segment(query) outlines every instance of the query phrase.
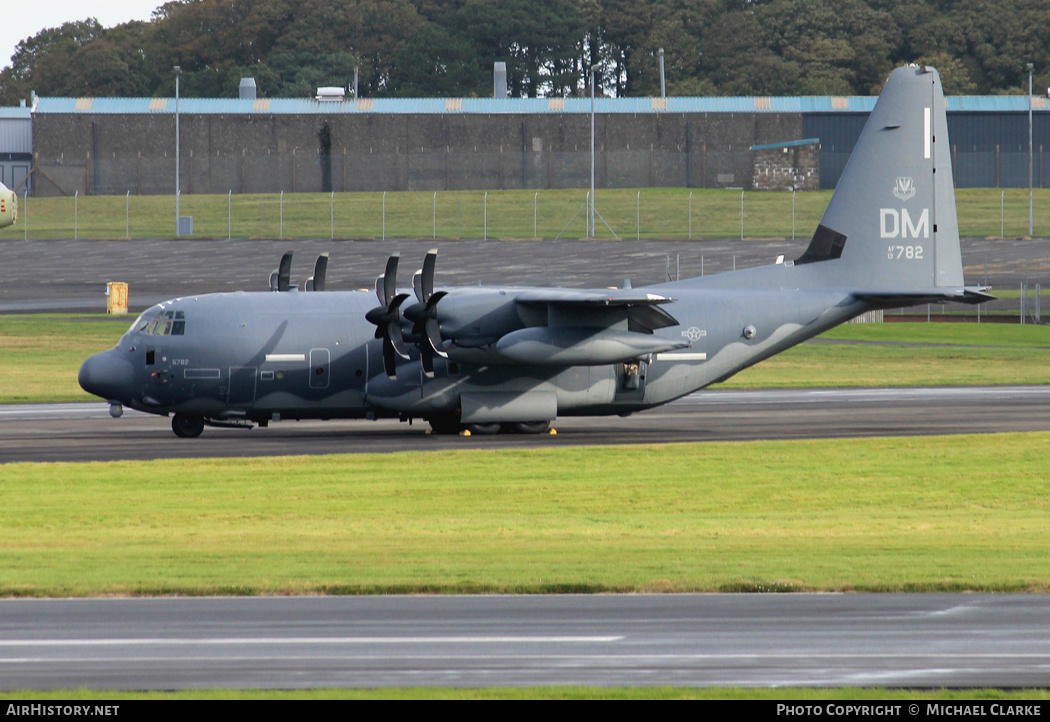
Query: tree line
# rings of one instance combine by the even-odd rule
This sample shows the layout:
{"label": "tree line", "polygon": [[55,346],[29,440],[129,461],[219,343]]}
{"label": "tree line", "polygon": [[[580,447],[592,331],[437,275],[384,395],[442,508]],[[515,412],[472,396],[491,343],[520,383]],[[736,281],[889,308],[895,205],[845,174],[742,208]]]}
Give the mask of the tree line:
{"label": "tree line", "polygon": [[237,97],[240,77],[254,77],[263,97],[310,97],[318,86],[349,85],[357,73],[360,97],[491,97],[493,62],[507,63],[509,94],[514,97],[587,96],[592,69],[599,94],[616,97],[660,95],[658,50],[663,47],[667,95],[876,95],[891,68],[911,61],[937,66],[948,94],[1023,94],[1027,89],[1026,63],[1034,63],[1037,94],[1050,85],[1050,4],[1042,0],[174,0],[159,7],[151,19],[105,28],[92,18],[47,29],[19,43],[9,65],[0,71],[0,105],[16,105],[33,91],[43,96],[146,97],[174,95],[173,65],[182,67],[181,92],[188,97]]}

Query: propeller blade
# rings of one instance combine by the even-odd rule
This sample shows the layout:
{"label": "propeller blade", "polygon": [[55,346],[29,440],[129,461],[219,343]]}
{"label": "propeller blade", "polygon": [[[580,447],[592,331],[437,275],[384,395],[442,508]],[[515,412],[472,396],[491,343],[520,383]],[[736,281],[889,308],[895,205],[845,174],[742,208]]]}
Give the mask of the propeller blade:
{"label": "propeller blade", "polygon": [[396,353],[389,339],[384,339],[383,345],[383,353],[384,369],[387,375],[391,380],[396,379]]}
{"label": "propeller blade", "polygon": [[444,349],[440,331],[440,327],[436,318],[430,318],[425,323],[424,327],[426,338],[426,342],[425,347],[443,358],[448,358],[448,354]]}
{"label": "propeller blade", "polygon": [[406,359],[409,359],[408,346],[404,340],[401,324],[399,309],[400,306],[409,296],[403,293],[397,295],[393,300],[390,307],[387,312],[386,323],[386,335],[397,354]]}
{"label": "propeller blade", "polygon": [[388,258],[386,269],[384,275],[384,295],[380,297],[380,302],[389,306],[397,292],[396,287],[396,277],[400,253],[395,253]]}
{"label": "propeller blade", "polygon": [[329,257],[329,253],[326,252],[319,255],[316,260],[313,278],[313,291],[325,291],[325,285],[326,271]]}
{"label": "propeller blade", "polygon": [[417,297],[422,303],[427,303],[433,294],[434,284],[434,276],[438,249],[431,249],[426,254],[421,272],[421,293],[417,293]]}
{"label": "propeller blade", "polygon": [[416,298],[420,303],[426,303],[426,299],[423,295],[421,281],[423,271],[421,269],[416,271],[413,277],[413,287]]}
{"label": "propeller blade", "polygon": [[421,363],[424,375],[428,378],[434,378],[434,368],[433,353],[428,344],[424,344],[420,345]]}
{"label": "propeller blade", "polygon": [[447,295],[447,291],[441,291],[432,294],[427,302],[426,310],[427,316],[436,318],[436,307],[439,301]]}
{"label": "propeller blade", "polygon": [[290,284],[290,274],[293,252],[289,251],[283,255],[279,265],[277,283],[277,290],[280,292],[285,292],[289,290]]}
{"label": "propeller blade", "polygon": [[378,276],[375,281],[375,287],[376,293],[380,303],[386,305],[385,296],[385,284],[383,276]]}

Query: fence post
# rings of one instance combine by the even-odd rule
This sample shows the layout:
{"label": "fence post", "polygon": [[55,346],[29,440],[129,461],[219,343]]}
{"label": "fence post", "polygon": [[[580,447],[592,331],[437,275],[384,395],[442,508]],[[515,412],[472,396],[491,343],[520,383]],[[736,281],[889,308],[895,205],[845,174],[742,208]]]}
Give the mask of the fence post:
{"label": "fence post", "polygon": [[279,238],[283,240],[283,198],[284,192],[283,189],[280,193],[280,229]]}
{"label": "fence post", "polygon": [[1004,205],[1005,191],[1001,191],[1001,229],[1000,238],[1005,238],[1004,227]]}
{"label": "fence post", "polygon": [[483,234],[483,240],[487,240],[487,198],[488,194],[487,190],[484,194],[483,205],[483,215],[484,219]]}
{"label": "fence post", "polygon": [[78,240],[78,198],[79,190],[75,190],[74,221],[74,240]]}
{"label": "fence post", "polygon": [[433,209],[432,213],[433,227],[433,238],[436,239],[436,198],[437,192],[435,191],[433,195]]}
{"label": "fence post", "polygon": [[387,192],[384,190],[382,197],[382,239],[385,240],[385,214],[386,196]]}
{"label": "fence post", "polygon": [[794,186],[792,188],[792,240],[795,240],[796,231],[795,230],[795,200],[796,190]]}
{"label": "fence post", "polygon": [[691,190],[689,194],[688,207],[688,239],[691,240],[692,234],[691,236],[692,208],[692,203],[693,193]]}
{"label": "fence post", "polygon": [[[744,237],[744,189],[741,190],[740,211],[741,233],[741,241]],[[734,262],[734,271],[735,269],[735,260]]]}
{"label": "fence post", "polygon": [[538,196],[538,192],[534,192],[534,232],[533,237],[536,238],[538,237],[537,214]]}
{"label": "fence post", "polygon": [[24,198],[23,219],[25,240],[28,240],[28,182],[26,188],[24,192]]}
{"label": "fence post", "polygon": [[130,190],[128,190],[126,194],[126,237],[130,240]]}
{"label": "fence post", "polygon": [[330,207],[331,225],[331,234],[330,238],[334,240],[334,190],[331,193]]}
{"label": "fence post", "polygon": [[640,192],[638,190],[636,200],[636,240],[640,240]]}
{"label": "fence post", "polygon": [[228,193],[228,240],[232,240],[232,189],[230,189]]}

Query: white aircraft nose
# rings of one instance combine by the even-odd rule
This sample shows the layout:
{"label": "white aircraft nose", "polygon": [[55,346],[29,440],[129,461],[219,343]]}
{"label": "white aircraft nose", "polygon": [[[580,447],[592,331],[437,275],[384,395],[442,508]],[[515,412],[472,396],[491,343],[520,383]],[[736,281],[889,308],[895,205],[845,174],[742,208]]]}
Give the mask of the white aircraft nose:
{"label": "white aircraft nose", "polygon": [[110,401],[124,401],[133,377],[132,364],[115,351],[111,350],[91,356],[83,363],[79,371],[78,380],[81,387],[89,393]]}

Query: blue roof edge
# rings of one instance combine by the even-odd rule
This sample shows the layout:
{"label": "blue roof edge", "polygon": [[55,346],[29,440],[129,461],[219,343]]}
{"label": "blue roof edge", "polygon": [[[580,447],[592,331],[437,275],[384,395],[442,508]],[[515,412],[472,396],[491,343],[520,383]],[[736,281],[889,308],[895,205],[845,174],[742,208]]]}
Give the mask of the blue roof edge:
{"label": "blue roof edge", "polygon": [[[553,113],[590,114],[591,98],[461,98],[385,98],[333,101],[298,98],[247,99],[231,98],[180,98],[180,113],[195,114],[537,114]],[[648,98],[595,98],[594,111],[602,114],[735,113],[865,113],[871,111],[877,98],[873,96],[798,96],[794,97],[690,97]],[[39,97],[35,112],[46,114],[79,113],[106,114],[174,114],[175,98],[77,98]],[[946,99],[948,112],[1028,112],[1027,96],[951,96]],[[30,117],[31,108],[0,108],[0,117]],[[1037,113],[1049,110],[1045,97],[1037,97],[1032,109]]]}

